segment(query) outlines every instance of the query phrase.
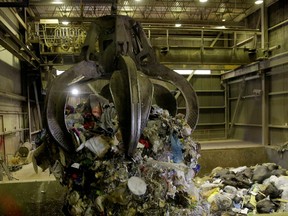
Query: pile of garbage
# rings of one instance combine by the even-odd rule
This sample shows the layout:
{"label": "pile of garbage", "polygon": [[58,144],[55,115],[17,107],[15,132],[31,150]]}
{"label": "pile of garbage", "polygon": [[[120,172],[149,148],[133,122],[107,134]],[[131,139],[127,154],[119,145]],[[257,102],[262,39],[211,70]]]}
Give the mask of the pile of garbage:
{"label": "pile of garbage", "polygon": [[66,126],[71,135],[75,152],[68,154],[55,144],[45,131],[41,135],[39,146],[33,154],[35,162],[44,170],[49,168],[59,182],[68,188],[63,211],[65,215],[125,215],[129,216],[138,215],[179,215],[200,216],[244,215],[256,213],[288,212],[288,171],[275,164],[268,163],[251,167],[225,168],[215,168],[210,175],[200,178],[196,176],[200,168],[198,161],[200,154],[200,145],[192,140],[191,136],[192,130],[185,120],[184,116],[179,114],[174,117],[170,116],[168,111],[156,106],[152,106],[147,124],[142,133],[133,158],[126,156],[127,146],[123,143],[121,133],[118,124],[118,118],[114,105],[98,95],[90,95],[87,101],[79,104],[75,107],[67,105],[65,120]]}
{"label": "pile of garbage", "polygon": [[[121,133],[118,127],[117,115],[114,106],[98,96],[90,95],[88,101],[80,104],[76,107],[66,106],[66,125],[73,137],[73,144],[76,148],[75,154],[67,155],[60,150],[51,149],[52,144],[48,137],[46,142],[50,144],[41,148],[48,152],[55,152],[45,159],[40,151],[35,154],[37,162],[42,168],[49,167],[51,171],[62,184],[68,187],[68,190],[63,211],[67,215],[125,215],[129,216],[138,215],[209,215],[209,204],[199,196],[199,192],[193,181],[200,167],[197,161],[200,156],[200,145],[192,140],[191,135],[192,130],[185,120],[184,116],[180,114],[175,117],[170,116],[168,111],[156,106],[152,106],[147,125],[143,131],[133,158],[128,158],[125,154],[125,145],[122,141]],[[55,161],[51,166],[52,157]]]}
{"label": "pile of garbage", "polygon": [[248,167],[245,166],[236,168],[224,168],[218,167],[213,170],[210,175],[202,178],[195,177],[195,184],[199,186],[200,193],[211,205],[210,211],[213,216],[222,215],[246,215],[249,213],[263,213],[284,212],[288,212],[288,171],[273,163],[265,163],[265,164]]}

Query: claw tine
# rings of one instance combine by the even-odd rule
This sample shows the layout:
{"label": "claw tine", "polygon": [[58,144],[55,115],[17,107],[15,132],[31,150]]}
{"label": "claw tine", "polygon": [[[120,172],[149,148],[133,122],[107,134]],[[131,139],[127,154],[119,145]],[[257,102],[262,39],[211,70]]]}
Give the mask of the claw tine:
{"label": "claw tine", "polygon": [[114,72],[111,78],[110,83],[110,89],[112,96],[118,115],[119,123],[122,134],[123,141],[126,148],[126,152],[128,156],[133,157],[136,148],[143,129],[146,125],[152,102],[153,86],[149,79],[145,75],[138,71],[134,62],[130,57],[126,56],[121,56],[122,63],[121,66],[122,70]]}

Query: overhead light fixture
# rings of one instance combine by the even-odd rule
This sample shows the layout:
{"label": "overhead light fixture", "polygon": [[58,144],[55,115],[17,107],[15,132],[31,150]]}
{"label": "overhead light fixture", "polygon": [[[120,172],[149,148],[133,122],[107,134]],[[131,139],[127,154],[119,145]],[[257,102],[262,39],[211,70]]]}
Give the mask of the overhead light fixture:
{"label": "overhead light fixture", "polygon": [[60,20],[63,25],[67,25],[71,22],[68,21],[67,15],[64,15]]}
{"label": "overhead light fixture", "polygon": [[192,74],[201,75],[207,75],[211,74],[211,70],[196,70],[184,69],[181,69],[177,70],[173,70],[177,73],[183,75],[190,75],[193,71],[194,73]]}
{"label": "overhead light fixture", "polygon": [[263,0],[256,0],[255,3],[256,4],[262,4],[263,2]]}
{"label": "overhead light fixture", "polygon": [[63,70],[56,70],[56,74],[57,76],[63,73],[65,71]]}
{"label": "overhead light fixture", "polygon": [[218,29],[226,29],[226,27],[224,26],[218,26],[214,28]]}
{"label": "overhead light fixture", "polygon": [[51,3],[54,4],[64,4],[64,2],[60,0],[55,0]]}
{"label": "overhead light fixture", "polygon": [[195,70],[194,74],[203,75],[207,75],[211,74],[211,70]]}
{"label": "overhead light fixture", "polygon": [[209,1],[207,0],[199,0],[199,2],[203,3]]}
{"label": "overhead light fixture", "polygon": [[74,87],[71,91],[72,95],[78,95],[79,94],[79,90],[75,88]]}
{"label": "overhead light fixture", "polygon": [[38,23],[43,24],[59,24],[59,20],[57,19],[40,19],[40,22]]}
{"label": "overhead light fixture", "polygon": [[67,21],[62,21],[63,26],[64,25],[68,25],[70,23]]}
{"label": "overhead light fixture", "polygon": [[[175,23],[175,27],[181,27],[182,26],[179,15],[176,19]],[[179,4],[179,2],[176,2],[176,4]]]}
{"label": "overhead light fixture", "polygon": [[188,70],[184,69],[183,70],[181,69],[177,70],[173,70],[177,73],[183,75],[187,75],[191,74],[194,70],[190,70],[186,69]]}

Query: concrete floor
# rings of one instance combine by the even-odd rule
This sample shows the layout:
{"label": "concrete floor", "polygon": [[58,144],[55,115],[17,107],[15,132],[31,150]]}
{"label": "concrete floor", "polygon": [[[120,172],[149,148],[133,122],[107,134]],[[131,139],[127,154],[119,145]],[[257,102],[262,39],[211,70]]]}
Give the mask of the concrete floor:
{"label": "concrete floor", "polygon": [[[49,170],[44,171],[43,173],[39,167],[38,169],[38,173],[35,172],[32,163],[30,163],[25,165],[24,166],[23,164],[21,169],[17,171],[11,173],[13,177],[12,181],[26,182],[27,181],[51,181],[55,180],[55,178],[51,173],[50,175]],[[9,182],[7,175],[4,175],[3,178],[3,182]]]}
{"label": "concrete floor", "polygon": [[31,180],[29,181],[14,181],[4,182],[0,183],[0,215],[7,216],[9,215],[14,216],[63,216],[62,210],[66,189],[66,188],[60,185],[60,183],[54,180],[52,181],[41,181]]}
{"label": "concrete floor", "polygon": [[62,209],[64,200],[65,193],[67,189],[60,184],[55,178],[52,174],[50,175],[48,170],[42,172],[40,168],[37,173],[35,173],[32,162],[26,165],[23,165],[21,169],[15,172],[11,172],[13,179],[8,181],[8,177],[5,174],[3,181],[0,181],[0,215],[31,216],[31,215],[38,216],[64,216]]}

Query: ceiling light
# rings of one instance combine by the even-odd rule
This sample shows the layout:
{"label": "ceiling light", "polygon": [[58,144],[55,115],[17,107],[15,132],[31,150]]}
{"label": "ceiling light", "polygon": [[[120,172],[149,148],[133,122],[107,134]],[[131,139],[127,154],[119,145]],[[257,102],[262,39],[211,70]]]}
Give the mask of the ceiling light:
{"label": "ceiling light", "polygon": [[63,73],[65,71],[63,70],[56,70],[56,74],[57,76]]}
{"label": "ceiling light", "polygon": [[256,4],[262,4],[263,2],[263,0],[256,0],[255,3]]}
{"label": "ceiling light", "polygon": [[183,75],[187,75],[191,74],[194,70],[185,70],[179,69],[181,70],[173,70],[177,73]]}
{"label": "ceiling light", "polygon": [[54,4],[64,4],[64,2],[60,0],[55,0],[51,3]]}
{"label": "ceiling light", "polygon": [[70,23],[67,21],[62,21],[63,26],[64,25],[68,25]]}
{"label": "ceiling light", "polygon": [[59,24],[59,20],[57,19],[40,19],[40,24]]}
{"label": "ceiling light", "polygon": [[63,22],[60,22],[64,25],[68,25],[69,23],[70,22],[66,19],[68,19],[67,16],[68,15],[64,15],[61,20]]}
{"label": "ceiling light", "polygon": [[203,75],[207,75],[211,74],[211,70],[195,70],[194,74]]}
{"label": "ceiling light", "polygon": [[177,73],[183,75],[188,75],[192,73],[193,72],[195,72],[192,74],[205,75],[211,74],[211,70],[196,70],[194,71],[195,70],[184,69],[180,69],[178,70],[173,70]]}
{"label": "ceiling light", "polygon": [[79,94],[79,90],[75,88],[71,90],[72,95],[78,95]]}
{"label": "ceiling light", "polygon": [[175,27],[181,27],[183,25],[181,23],[177,23],[176,22]]}
{"label": "ceiling light", "polygon": [[199,0],[199,2],[203,2],[201,3],[206,2],[209,0]]}
{"label": "ceiling light", "polygon": [[226,29],[226,27],[224,26],[218,26],[214,28],[218,29]]}

